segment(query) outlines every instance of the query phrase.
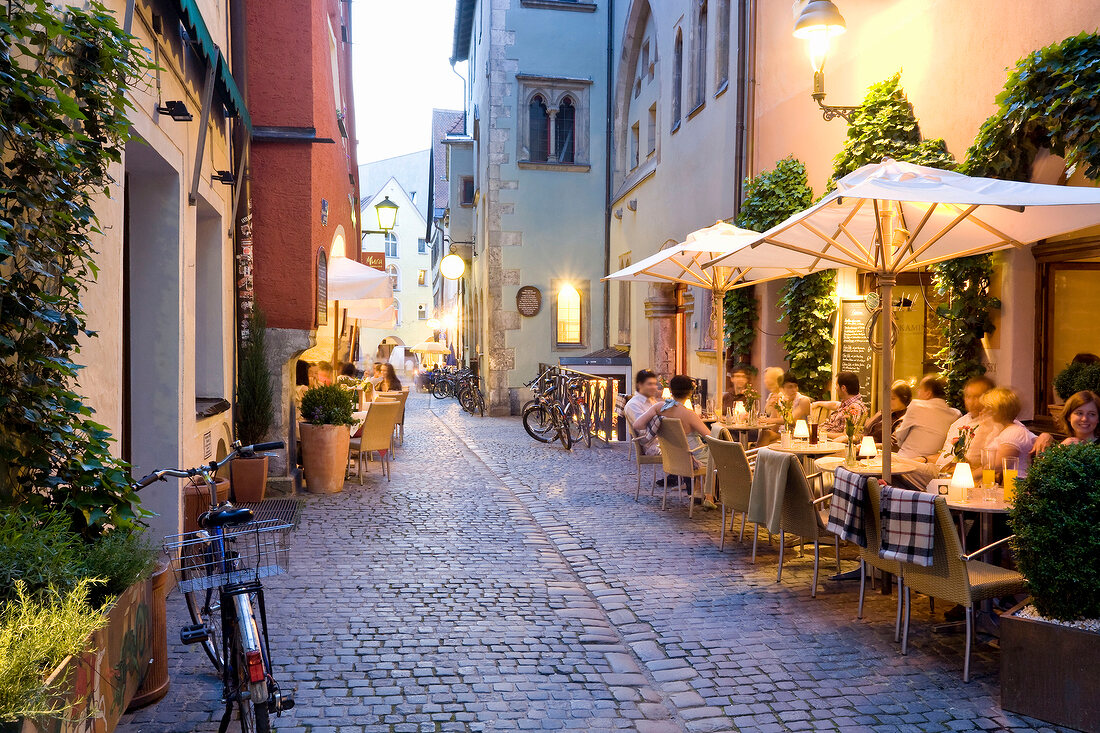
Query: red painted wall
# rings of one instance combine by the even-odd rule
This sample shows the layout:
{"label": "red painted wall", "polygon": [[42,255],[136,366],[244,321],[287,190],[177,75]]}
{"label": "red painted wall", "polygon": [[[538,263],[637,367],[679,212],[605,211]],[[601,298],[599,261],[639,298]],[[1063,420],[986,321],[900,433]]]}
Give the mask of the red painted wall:
{"label": "red painted wall", "polygon": [[[359,231],[353,220],[359,198],[351,88],[350,3],[329,0],[247,0],[249,85],[248,102],[254,127],[314,127],[317,137],[333,139],[336,144],[289,142],[253,142],[251,156],[254,252],[254,278],[257,302],[266,314],[269,328],[313,329],[317,326],[315,318],[317,252],[321,247],[328,251],[339,226],[343,226],[348,256],[358,257]],[[330,21],[337,45],[342,94],[348,113],[346,122],[349,138],[342,138],[338,127],[330,54]],[[321,225],[322,198],[329,202],[328,225]],[[342,41],[341,26],[347,27],[349,43]]]}

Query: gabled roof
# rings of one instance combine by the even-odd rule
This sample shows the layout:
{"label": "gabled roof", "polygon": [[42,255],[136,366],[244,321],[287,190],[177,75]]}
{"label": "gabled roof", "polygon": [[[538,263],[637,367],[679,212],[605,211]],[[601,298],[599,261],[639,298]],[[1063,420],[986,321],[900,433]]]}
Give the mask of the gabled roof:
{"label": "gabled roof", "polygon": [[463,111],[453,110],[433,109],[432,124],[432,150],[431,161],[432,207],[436,212],[449,206],[449,187],[446,180],[447,168],[447,155],[444,143],[445,138],[456,133],[464,133],[465,125],[465,115]]}

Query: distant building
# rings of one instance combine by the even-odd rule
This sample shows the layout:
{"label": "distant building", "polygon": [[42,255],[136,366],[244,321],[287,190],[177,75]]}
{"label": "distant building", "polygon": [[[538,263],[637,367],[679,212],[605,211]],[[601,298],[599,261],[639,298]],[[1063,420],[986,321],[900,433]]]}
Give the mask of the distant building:
{"label": "distant building", "polygon": [[431,222],[432,272],[433,300],[437,317],[443,322],[444,328],[441,336],[454,347],[456,358],[460,363],[468,364],[470,356],[467,352],[465,334],[469,327],[468,311],[462,306],[466,279],[450,280],[441,276],[439,265],[443,257],[454,252],[466,253],[467,260],[473,237],[472,228],[473,186],[472,139],[465,134],[466,119],[463,111],[434,109],[432,121],[432,140],[430,168],[433,210]]}
{"label": "distant building", "polygon": [[[607,346],[605,285],[600,282],[607,268],[607,163],[606,136],[608,3],[554,0],[461,0],[457,1],[452,61],[468,61],[466,130],[472,141],[469,155],[451,158],[467,167],[449,170],[448,182],[472,186],[471,246],[460,246],[468,265],[464,319],[469,320],[468,350],[485,381],[492,413],[519,409],[524,383],[535,376],[540,363],[556,363],[561,356],[580,355]],[[537,289],[540,308],[520,315],[516,298],[521,288]]]}

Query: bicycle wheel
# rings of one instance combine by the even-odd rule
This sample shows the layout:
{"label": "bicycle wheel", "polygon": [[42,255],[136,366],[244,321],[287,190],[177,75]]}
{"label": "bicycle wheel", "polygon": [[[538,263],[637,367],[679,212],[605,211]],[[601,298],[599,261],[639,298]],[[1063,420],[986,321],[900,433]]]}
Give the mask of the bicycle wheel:
{"label": "bicycle wheel", "polygon": [[[199,589],[182,592],[193,624],[201,624],[206,628],[207,638],[201,645],[218,673],[222,672],[224,664],[222,642],[222,624],[221,601],[217,588]],[[182,547],[179,567],[180,577],[185,586],[189,581],[200,587],[216,565],[214,557],[214,544],[210,543],[198,543]]]}
{"label": "bicycle wheel", "polygon": [[578,444],[585,440],[586,432],[583,422],[583,418],[579,413],[579,408],[576,402],[570,401],[566,406],[563,413],[564,417],[565,425],[570,435],[571,443]]}
{"label": "bicycle wheel", "polygon": [[461,407],[467,412],[472,414],[476,408],[475,399],[473,394],[474,390],[469,386],[463,386],[458,393],[458,400]]}
{"label": "bicycle wheel", "polygon": [[480,417],[484,417],[485,413],[485,405],[484,396],[479,388],[474,389],[475,399],[475,404]]}
{"label": "bicycle wheel", "polygon": [[556,439],[555,433],[557,428],[550,410],[546,406],[536,403],[524,410],[522,420],[525,429],[531,437],[540,442],[549,443]]}
{"label": "bicycle wheel", "polygon": [[[270,718],[266,679],[257,683],[251,683],[248,665],[238,628],[234,628],[232,638],[232,674],[231,678],[237,697],[238,716],[242,733],[270,733]],[[257,635],[263,649],[262,630],[257,628]]]}
{"label": "bicycle wheel", "polygon": [[571,450],[573,441],[565,414],[560,405],[555,405],[551,408],[552,414],[552,418],[556,432],[556,437],[566,451]]}

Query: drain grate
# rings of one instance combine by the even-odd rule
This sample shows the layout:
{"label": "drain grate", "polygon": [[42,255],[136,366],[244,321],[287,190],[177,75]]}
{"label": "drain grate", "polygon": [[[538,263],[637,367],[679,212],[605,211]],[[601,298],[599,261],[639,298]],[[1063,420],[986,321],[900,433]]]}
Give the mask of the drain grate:
{"label": "drain grate", "polygon": [[303,501],[299,499],[268,499],[258,503],[242,503],[238,506],[249,508],[253,511],[255,521],[277,520],[282,523],[290,524],[296,527],[299,522]]}

